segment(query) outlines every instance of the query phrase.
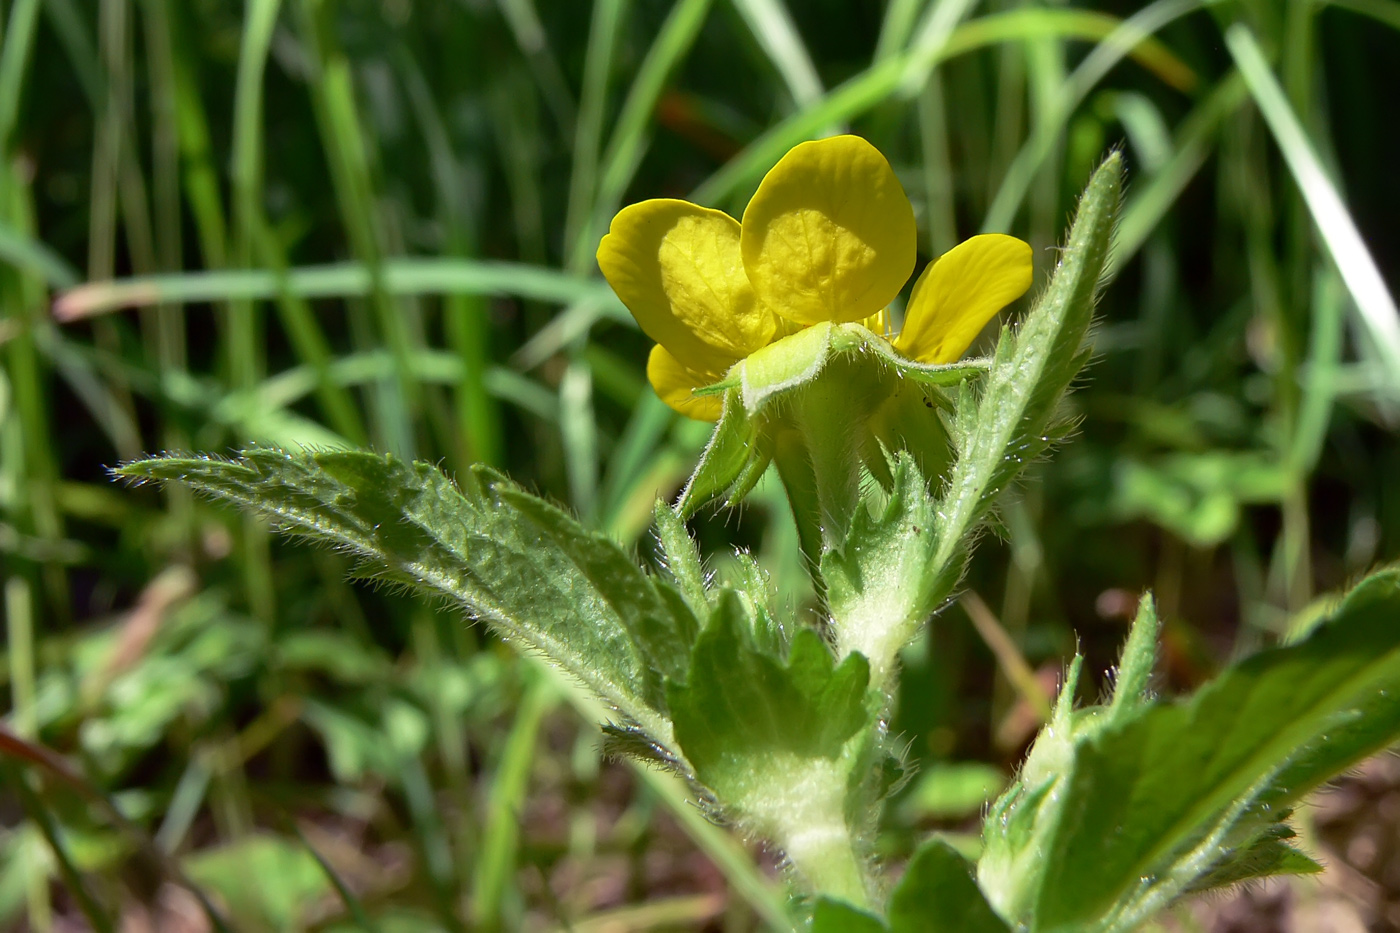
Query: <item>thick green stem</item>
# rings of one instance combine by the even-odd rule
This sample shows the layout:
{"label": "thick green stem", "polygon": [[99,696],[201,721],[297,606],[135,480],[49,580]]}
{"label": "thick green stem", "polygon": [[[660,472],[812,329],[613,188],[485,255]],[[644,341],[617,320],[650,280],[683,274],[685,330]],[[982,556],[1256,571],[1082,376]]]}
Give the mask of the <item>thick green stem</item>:
{"label": "thick green stem", "polygon": [[780,844],[793,866],[806,882],[809,889],[824,896],[841,900],[860,908],[871,907],[870,885],[864,860],[857,854],[849,827],[842,821],[833,824],[806,827]]}
{"label": "thick green stem", "polygon": [[767,771],[738,805],[753,821],[754,827],[779,846],[809,892],[842,900],[858,907],[870,907],[875,886],[859,847],[859,841],[848,820],[845,804],[852,760],[846,754],[835,759],[817,758],[795,758],[779,752],[771,757]]}

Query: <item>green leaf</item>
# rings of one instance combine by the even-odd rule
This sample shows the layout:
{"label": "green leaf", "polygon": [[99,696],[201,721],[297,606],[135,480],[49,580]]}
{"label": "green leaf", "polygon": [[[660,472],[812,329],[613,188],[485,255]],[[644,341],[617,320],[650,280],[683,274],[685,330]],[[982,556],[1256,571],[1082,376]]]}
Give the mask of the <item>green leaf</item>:
{"label": "green leaf", "polygon": [[683,597],[676,589],[640,572],[630,555],[605,536],[589,532],[564,511],[523,491],[496,473],[494,489],[499,497],[528,519],[539,536],[519,543],[531,551],[559,552],[606,603],[608,609],[626,626],[647,662],[648,698],[658,700],[656,676],[669,677],[683,676],[689,662],[689,650],[698,635],[699,625]]}
{"label": "green leaf", "polygon": [[[1224,847],[1253,850],[1274,819],[1255,829],[1261,814],[1279,813],[1305,793],[1366,756],[1400,739],[1400,569],[1375,574],[1355,589],[1305,642],[1261,653],[1227,670],[1186,702],[1145,707],[1138,715],[1086,732],[1059,793],[1064,799],[1057,829],[1044,851],[1045,870],[1034,912],[1037,930],[1127,929],[1196,884],[1220,864]],[[1112,927],[1089,926],[1114,917]]]}
{"label": "green leaf", "polygon": [[479,465],[463,476],[460,488],[434,466],[366,452],[326,451],[292,454],[270,449],[250,449],[231,461],[205,457],[161,457],[130,463],[115,472],[128,479],[176,482],[270,518],[284,532],[335,546],[362,558],[362,572],[447,598],[521,648],[543,654],[585,684],[657,742],[671,742],[664,687],[665,678],[684,675],[699,624],[676,589],[641,572],[618,544],[589,532],[562,511],[529,494],[496,473]]}
{"label": "green leaf", "polygon": [[1145,593],[1141,598],[1128,639],[1121,654],[1109,715],[1112,721],[1120,721],[1150,701],[1149,684],[1155,664],[1160,625],[1151,593]]}
{"label": "green leaf", "polygon": [[853,791],[869,773],[863,765],[873,716],[865,704],[870,668],[863,657],[852,654],[837,665],[825,641],[810,628],[796,632],[785,657],[767,652],[766,635],[754,627],[763,624],[737,592],[720,589],[709,622],[696,643],[687,681],[668,681],[668,696],[677,740],[699,781],[708,787],[724,816],[778,845],[809,890],[865,907],[872,892],[848,807]]}
{"label": "green leaf", "polygon": [[958,454],[939,513],[940,546],[934,565],[940,572],[961,564],[967,537],[985,517],[996,496],[1019,474],[1024,465],[1042,454],[1068,427],[1059,409],[1060,398],[1088,358],[1084,343],[1091,322],[1095,295],[1105,268],[1123,185],[1123,159],[1116,151],[1094,173],[1083,195],[1058,266],[1044,292],[1014,335],[1003,329],[982,394],[974,407],[967,404],[969,393],[964,392],[955,419],[953,441]]}
{"label": "green leaf", "polygon": [[[252,834],[218,848],[200,850],[185,858],[181,865],[193,881],[219,895],[243,929],[298,929],[306,922],[318,902],[325,898],[331,887],[314,856],[303,848],[267,834]],[[259,879],[257,884],[248,884],[250,878]]]}
{"label": "green leaf", "polygon": [[776,591],[768,574],[750,554],[740,552],[735,555],[734,563],[724,575],[725,583],[738,594],[751,618],[751,630],[754,646],[759,653],[775,657],[786,656],[790,645],[790,633],[784,625],[785,616],[778,613]]}
{"label": "green leaf", "polygon": [[1292,481],[1291,468],[1281,463],[1273,452],[1230,452],[1213,451],[1202,453],[1180,453],[1145,461],[1130,457],[1119,460],[1113,470],[1113,486],[1106,505],[1110,513],[1119,520],[1149,519],[1199,547],[1211,547],[1228,539],[1238,525],[1242,506],[1252,503],[1276,503],[1285,499]]}
{"label": "green leaf", "polygon": [[992,909],[971,873],[971,865],[943,839],[934,838],[921,847],[911,861],[903,878],[891,897],[888,919],[892,933],[1009,933],[1009,927]]}
{"label": "green leaf", "polygon": [[[1314,874],[1323,871],[1323,867],[1308,856],[1289,845],[1287,841],[1296,835],[1290,827],[1280,822],[1272,825],[1247,846],[1232,850],[1206,874],[1191,884],[1187,890],[1191,893],[1226,887],[1246,880],[1288,874]],[[1279,818],[1286,819],[1290,812],[1286,811]]]}
{"label": "green leaf", "polygon": [[751,618],[736,592],[722,591],[707,626],[695,646],[686,682],[669,682],[668,695],[677,740],[700,780],[729,800],[744,796],[756,773],[766,771],[779,757],[836,759],[845,744],[868,720],[864,700],[869,668],[863,656],[851,655],[837,666],[827,646],[816,632],[802,629],[793,639],[786,661],[758,650],[750,630]]}
{"label": "green leaf", "polygon": [[810,933],[887,933],[888,929],[880,920],[843,902],[826,898],[820,898],[814,911]]}
{"label": "green leaf", "polygon": [[710,602],[705,584],[702,562],[696,543],[687,530],[682,515],[659,499],[652,509],[665,569],[694,612],[708,614]]}

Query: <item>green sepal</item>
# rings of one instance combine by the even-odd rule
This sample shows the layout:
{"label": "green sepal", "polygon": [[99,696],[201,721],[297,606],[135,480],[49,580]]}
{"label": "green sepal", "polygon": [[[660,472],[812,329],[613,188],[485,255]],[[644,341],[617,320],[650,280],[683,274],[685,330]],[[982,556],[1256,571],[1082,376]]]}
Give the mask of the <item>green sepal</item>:
{"label": "green sepal", "polygon": [[749,414],[758,415],[774,400],[816,378],[834,355],[862,355],[871,357],[881,368],[892,370],[899,377],[932,386],[949,387],[984,373],[991,364],[987,358],[972,358],[945,364],[929,364],[906,358],[897,352],[889,341],[875,334],[860,324],[837,324],[823,322],[802,329],[755,352],[734,366],[723,379],[709,386],[693,390],[696,396],[714,395],[737,388]]}
{"label": "green sepal", "polygon": [[863,452],[864,464],[873,477],[887,490],[892,489],[894,483],[892,455],[900,451],[911,456],[921,475],[925,477],[941,477],[946,474],[952,459],[951,441],[942,417],[952,413],[954,404],[939,387],[904,379],[870,416],[867,444]]}
{"label": "green sepal", "polygon": [[760,415],[770,402],[814,380],[826,365],[832,350],[833,324],[819,323],[777,341],[757,351],[735,366],[734,371],[739,380],[740,396],[750,416]]}
{"label": "green sepal", "polygon": [[696,467],[679,498],[676,507],[682,518],[693,516],[701,507],[718,498],[724,498],[727,505],[736,505],[754,488],[772,459],[773,441],[745,411],[736,389],[726,393],[721,417],[700,457]]}
{"label": "green sepal", "polygon": [[[926,364],[903,358],[886,339],[857,324],[822,323],[802,329],[763,348],[733,366],[723,380],[694,391],[697,396],[724,395],[724,405],[719,423],[677,505],[685,517],[719,497],[732,507],[751,491],[774,456],[787,456],[787,474],[813,472],[813,484],[801,484],[792,491],[801,496],[808,485],[816,498],[810,507],[819,519],[813,524],[839,533],[853,505],[862,465],[868,466],[882,480],[880,450],[912,452],[927,477],[940,476],[950,461],[947,436],[939,415],[952,407],[942,390],[984,375],[990,365],[987,359],[972,359],[950,364]],[[793,467],[794,455],[812,468]],[[817,560],[821,548],[815,547],[807,555]]]}

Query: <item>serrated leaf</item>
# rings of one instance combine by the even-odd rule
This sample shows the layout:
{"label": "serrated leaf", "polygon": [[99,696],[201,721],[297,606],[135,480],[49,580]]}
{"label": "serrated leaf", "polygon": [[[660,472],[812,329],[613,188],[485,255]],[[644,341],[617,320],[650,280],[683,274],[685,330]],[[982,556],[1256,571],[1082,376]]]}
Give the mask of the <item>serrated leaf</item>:
{"label": "serrated leaf", "polygon": [[1284,823],[1275,823],[1247,845],[1230,851],[1205,874],[1187,887],[1187,893],[1195,893],[1229,886],[1252,879],[1291,874],[1315,874],[1324,870],[1321,865],[1289,844],[1287,840],[1294,838],[1295,832]]}
{"label": "serrated leaf", "polygon": [[600,727],[603,734],[602,750],[605,755],[617,758],[628,758],[650,763],[662,769],[684,774],[684,767],[676,754],[636,726],[605,723]]}
{"label": "serrated leaf", "polygon": [[755,647],[761,653],[776,657],[786,656],[790,646],[790,634],[783,622],[783,616],[778,613],[776,591],[768,575],[751,555],[742,552],[735,555],[734,567],[725,575],[728,585],[737,592],[751,616],[751,629]]}
{"label": "serrated leaf", "polygon": [[802,630],[794,637],[786,660],[760,651],[749,629],[751,621],[737,593],[723,591],[694,649],[687,681],[668,683],[668,697],[677,740],[699,779],[715,791],[720,800],[741,806],[757,792],[768,792],[775,768],[801,771],[807,762],[817,759],[835,760],[847,741],[868,722],[864,699],[869,673],[865,659],[855,654],[836,665],[827,646],[813,630]]}
{"label": "serrated leaf", "polygon": [[983,521],[996,496],[1056,439],[1055,425],[1064,420],[1059,410],[1061,398],[1088,357],[1082,346],[1091,322],[1095,295],[1107,260],[1123,182],[1122,155],[1113,152],[1094,173],[1082,197],[1061,258],[1049,284],[1013,336],[1004,330],[975,410],[960,399],[953,439],[958,452],[940,511],[942,541],[936,564],[939,568],[960,565],[966,537]]}
{"label": "serrated leaf", "polygon": [[1009,927],[992,909],[971,873],[972,865],[943,839],[933,838],[917,851],[891,898],[888,915],[891,933],[1009,933]]}
{"label": "serrated leaf", "polygon": [[699,625],[680,593],[665,583],[640,572],[631,557],[607,537],[587,531],[566,512],[516,487],[496,474],[493,489],[502,501],[514,507],[540,533],[530,550],[547,551],[556,548],[626,626],[647,662],[649,683],[647,696],[654,699],[656,677],[682,677],[688,665],[690,647],[698,636]]}
{"label": "serrated leaf", "polygon": [[639,570],[618,544],[585,529],[567,515],[485,467],[475,467],[456,485],[432,465],[359,451],[286,452],[259,448],[246,451],[233,461],[202,457],[164,457],[134,462],[115,471],[127,479],[178,482],[265,516],[285,532],[336,546],[359,557],[369,573],[448,598],[522,648],[539,652],[569,672],[659,742],[671,742],[663,679],[683,674],[698,623],[676,590]]}
{"label": "serrated leaf", "polygon": [[[1116,917],[1114,929],[1141,918],[1205,877],[1219,860],[1220,847],[1250,815],[1285,809],[1299,796],[1368,755],[1400,739],[1400,569],[1376,573],[1355,589],[1305,642],[1264,652],[1228,669],[1186,702],[1145,707],[1124,721],[1088,731],[1060,793],[1063,802],[1057,830],[1044,847],[1045,870],[1034,912],[1037,930],[1101,929],[1105,917]],[[1238,843],[1247,850],[1255,840]]]}

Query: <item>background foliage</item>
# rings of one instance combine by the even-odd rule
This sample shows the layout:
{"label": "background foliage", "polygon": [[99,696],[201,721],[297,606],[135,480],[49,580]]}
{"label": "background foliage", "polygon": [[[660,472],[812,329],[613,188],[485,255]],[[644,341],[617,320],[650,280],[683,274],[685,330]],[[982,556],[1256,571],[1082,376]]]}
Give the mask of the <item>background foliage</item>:
{"label": "background foliage", "polygon": [[[1391,297],[1400,266],[1391,89],[1400,82],[1397,0],[1101,3],[717,0],[460,0],[436,4],[361,0],[10,0],[0,55],[0,575],[4,575],[7,829],[0,838],[0,923],[33,929],[165,921],[207,929],[194,891],[211,896],[237,929],[755,929],[778,914],[780,889],[659,775],[604,761],[574,687],[438,608],[351,581],[347,559],[278,541],[256,522],[181,494],[114,487],[104,469],[149,450],[359,444],[439,462],[452,474],[482,462],[551,497],[647,558],[652,501],[681,483],[707,434],[658,403],[641,375],[647,342],[595,272],[592,249],[618,205],[649,196],[689,196],[736,212],[777,155],[808,135],[849,127],[888,154],[917,208],[923,260],[984,227],[1028,238],[1043,282],[1073,197],[1107,146],[1123,146],[1132,180],[1075,441],[1032,473],[972,565],[968,593],[910,652],[896,728],[919,768],[888,815],[882,849],[899,861],[928,828],[964,829],[1013,767],[1077,638],[1087,656],[1082,697],[1094,698],[1143,587],[1155,587],[1165,625],[1161,687],[1184,692],[1231,657],[1305,632],[1335,590],[1373,564],[1400,558],[1400,331]],[[1364,848],[1400,781],[1384,762],[1303,817],[1305,834],[1353,875],[1370,877],[1346,907],[1378,929],[1400,927],[1400,856],[1383,842]],[[791,522],[771,491],[739,514],[703,514],[694,527],[708,551],[753,550],[786,601],[810,601]]]}

